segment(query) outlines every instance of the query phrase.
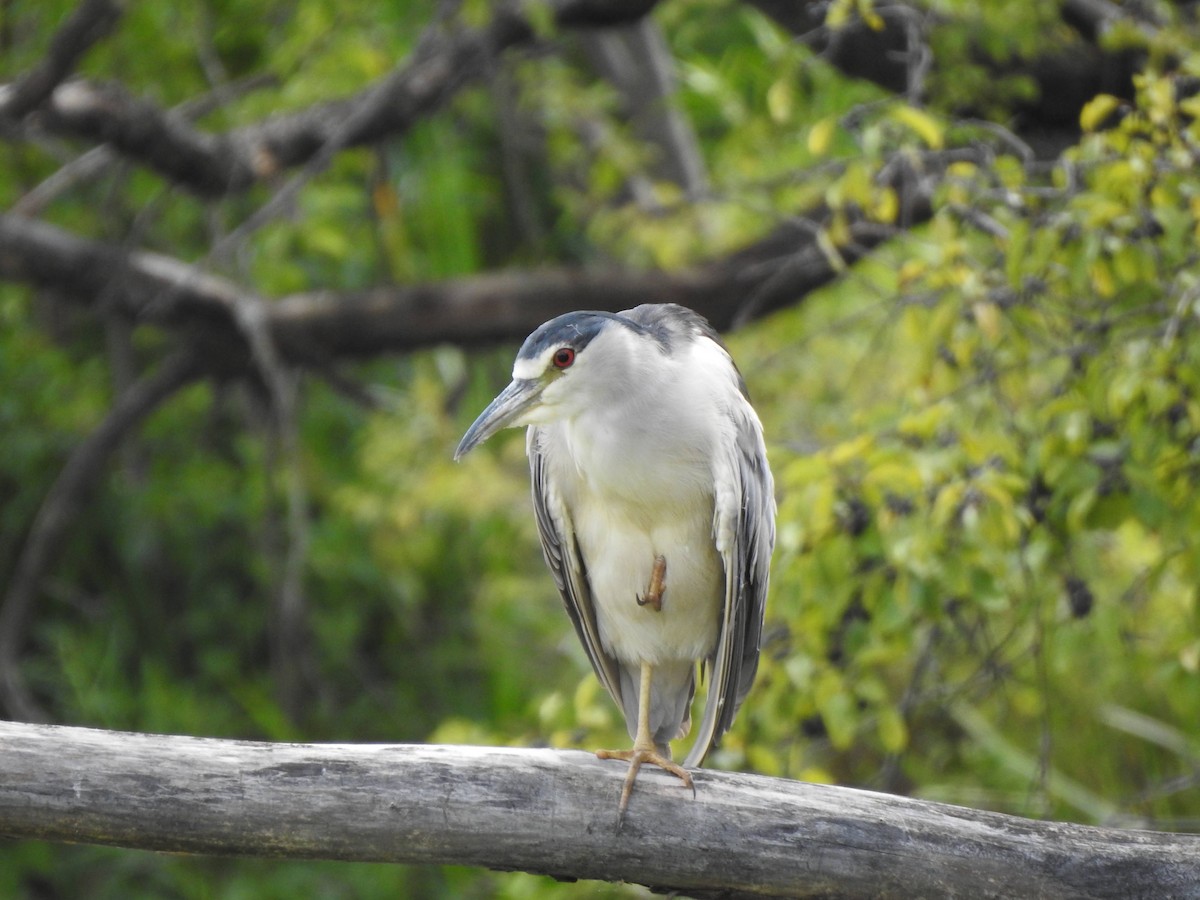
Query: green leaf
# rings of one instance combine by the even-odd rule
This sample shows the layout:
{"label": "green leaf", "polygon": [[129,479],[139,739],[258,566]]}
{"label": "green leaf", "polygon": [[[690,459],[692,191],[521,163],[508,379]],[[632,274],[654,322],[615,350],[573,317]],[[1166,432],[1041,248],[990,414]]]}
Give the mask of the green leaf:
{"label": "green leaf", "polygon": [[1080,114],[1080,125],[1084,132],[1094,132],[1117,110],[1122,106],[1123,101],[1119,98],[1109,94],[1099,94],[1085,104]]}
{"label": "green leaf", "polygon": [[879,709],[877,730],[882,748],[887,753],[898,754],[907,748],[909,739],[907,726],[902,715],[896,707],[886,706]]}
{"label": "green leaf", "polygon": [[830,149],[837,126],[837,121],[833,116],[823,118],[814,124],[809,130],[807,141],[807,147],[810,153],[818,157],[822,157],[828,154]]}
{"label": "green leaf", "polygon": [[924,141],[926,145],[932,149],[939,150],[944,147],[945,139],[943,126],[937,119],[925,111],[908,105],[894,105],[889,112],[891,118],[906,126]]}

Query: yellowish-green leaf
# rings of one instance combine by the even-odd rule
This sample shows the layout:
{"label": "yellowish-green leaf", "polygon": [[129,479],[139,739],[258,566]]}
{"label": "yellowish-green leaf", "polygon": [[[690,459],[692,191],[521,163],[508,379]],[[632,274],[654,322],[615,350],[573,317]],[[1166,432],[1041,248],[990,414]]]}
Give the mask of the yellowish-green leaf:
{"label": "yellowish-green leaf", "polygon": [[849,243],[849,231],[843,216],[835,216],[830,229],[820,229],[816,235],[816,243],[826,260],[834,271],[840,273],[845,272],[848,266],[837,246]]}
{"label": "yellowish-green leaf", "polygon": [[855,460],[861,460],[872,446],[872,439],[870,435],[863,434],[838,444],[829,451],[829,460],[834,466],[839,466]]}
{"label": "yellowish-green leaf", "polygon": [[1200,674],[1200,639],[1185,646],[1179,653],[1179,661],[1184,670],[1193,675]]}
{"label": "yellowish-green leaf", "polygon": [[938,492],[931,513],[933,523],[940,528],[946,526],[959,511],[967,486],[961,482],[954,482],[946,486]]}
{"label": "yellowish-green leaf", "polygon": [[1025,219],[1018,219],[1009,228],[1005,253],[1005,266],[1006,278],[1010,287],[1014,289],[1019,289],[1026,272],[1029,261],[1027,257],[1027,251],[1030,235],[1030,225]]}
{"label": "yellowish-green leaf", "polygon": [[834,0],[829,6],[826,15],[825,23],[826,27],[832,30],[837,30],[847,25],[852,20],[856,5],[855,0]]}
{"label": "yellowish-green leaf", "polygon": [[889,753],[901,753],[907,746],[909,736],[907,726],[902,716],[895,707],[888,706],[880,709],[877,728],[880,741],[884,750]]}
{"label": "yellowish-green leaf", "polygon": [[997,340],[1001,333],[1002,317],[999,309],[994,303],[983,301],[972,304],[972,314],[976,323],[983,334],[988,340],[993,342]]}
{"label": "yellowish-green leaf", "polygon": [[900,434],[919,440],[928,440],[934,437],[946,421],[951,410],[944,404],[935,404],[920,409],[907,415],[899,422],[897,429]]}
{"label": "yellowish-green leaf", "polygon": [[873,203],[870,210],[872,218],[879,222],[888,223],[895,222],[899,213],[899,201],[896,191],[890,188],[876,189]]}
{"label": "yellowish-green leaf", "polygon": [[779,756],[770,746],[754,743],[745,748],[746,758],[752,770],[765,775],[780,776],[784,775],[783,763]]}
{"label": "yellowish-green leaf", "polygon": [[1068,528],[1073,532],[1078,532],[1084,530],[1087,515],[1095,506],[1097,499],[1097,492],[1095,487],[1089,487],[1076,494],[1069,503],[1067,513],[1067,520]]}
{"label": "yellowish-green leaf", "polygon": [[775,81],[767,90],[766,99],[768,112],[772,120],[777,123],[787,122],[793,115],[795,104],[795,89],[793,81],[790,77],[786,76]]}
{"label": "yellowish-green leaf", "polygon": [[1116,292],[1117,286],[1111,264],[1105,259],[1098,259],[1093,262],[1089,272],[1092,287],[1099,296],[1107,298],[1112,297]]}
{"label": "yellowish-green leaf", "polygon": [[827,769],[816,767],[808,767],[800,771],[798,776],[801,781],[813,784],[834,784],[838,781]]}
{"label": "yellowish-green leaf", "polygon": [[1119,98],[1109,94],[1099,94],[1085,104],[1080,114],[1080,124],[1083,132],[1094,132],[1114,112],[1121,106],[1122,102]]}
{"label": "yellowish-green leaf", "polygon": [[522,8],[533,31],[540,39],[552,37],[556,29],[555,13],[551,3],[546,0],[532,0],[523,4]]}
{"label": "yellowish-green leaf", "polygon": [[819,706],[822,718],[833,747],[840,749],[848,748],[853,743],[858,719],[854,699],[847,691],[829,695]]}
{"label": "yellowish-green leaf", "polygon": [[907,127],[919,137],[932,149],[942,149],[944,145],[944,131],[940,122],[928,113],[923,110],[907,105],[897,105],[892,108],[890,112],[892,118]]}
{"label": "yellowish-green leaf", "polygon": [[815,156],[825,156],[830,150],[837,123],[835,118],[831,116],[822,119],[813,125],[808,134],[807,145],[809,152]]}

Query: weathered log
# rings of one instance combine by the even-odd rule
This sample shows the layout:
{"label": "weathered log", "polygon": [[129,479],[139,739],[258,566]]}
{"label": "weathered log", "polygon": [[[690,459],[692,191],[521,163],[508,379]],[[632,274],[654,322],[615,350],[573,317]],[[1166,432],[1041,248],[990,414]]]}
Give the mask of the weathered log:
{"label": "weathered log", "polygon": [[859,790],[708,770],[697,771],[695,798],[673,778],[649,769],[640,776],[622,828],[617,829],[617,801],[625,768],[577,751],[421,745],[281,744],[113,732],[71,727],[0,723],[0,835],[167,851],[246,856],[475,865],[548,874],[558,878],[624,880],[701,897],[1200,898],[1200,837],[1039,821]]}

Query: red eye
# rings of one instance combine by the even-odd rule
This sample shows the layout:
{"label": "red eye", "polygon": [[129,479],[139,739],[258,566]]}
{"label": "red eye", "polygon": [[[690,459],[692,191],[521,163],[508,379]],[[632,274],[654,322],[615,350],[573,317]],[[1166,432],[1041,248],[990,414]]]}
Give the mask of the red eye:
{"label": "red eye", "polygon": [[552,362],[555,367],[561,370],[569,368],[573,363],[575,359],[575,349],[568,347],[561,347],[553,355]]}

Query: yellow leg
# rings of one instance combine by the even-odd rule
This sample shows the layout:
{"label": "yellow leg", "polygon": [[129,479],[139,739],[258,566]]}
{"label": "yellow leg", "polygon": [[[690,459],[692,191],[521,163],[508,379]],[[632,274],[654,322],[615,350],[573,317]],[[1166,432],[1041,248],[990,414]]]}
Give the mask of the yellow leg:
{"label": "yellow leg", "polygon": [[621,759],[630,763],[623,787],[618,810],[618,823],[623,819],[639,769],[645,763],[656,765],[680,778],[687,787],[691,788],[694,796],[695,789],[691,774],[658,751],[649,724],[650,690],[652,674],[652,665],[642,662],[640,676],[638,726],[633,748],[629,750],[597,750],[596,755],[602,759]]}

